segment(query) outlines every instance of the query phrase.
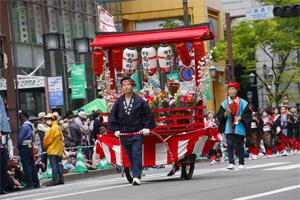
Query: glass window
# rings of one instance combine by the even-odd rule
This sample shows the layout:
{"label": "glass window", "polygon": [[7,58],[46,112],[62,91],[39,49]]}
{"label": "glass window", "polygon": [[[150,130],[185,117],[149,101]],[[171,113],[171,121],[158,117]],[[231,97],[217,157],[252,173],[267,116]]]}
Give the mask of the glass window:
{"label": "glass window", "polygon": [[85,18],[86,16],[85,26],[86,36],[91,38],[95,38],[95,33],[94,33],[96,29],[95,24],[95,20],[96,20],[94,16],[86,15]]}
{"label": "glass window", "polygon": [[27,12],[27,7],[25,3],[20,1],[13,1],[13,20],[15,39],[16,41],[25,42],[29,42],[29,26]]}
{"label": "glass window", "polygon": [[210,47],[212,47],[216,46],[216,45],[219,41],[219,22],[217,18],[212,17],[208,17],[208,19],[210,23],[210,28],[212,32],[216,37],[214,40],[210,40]]}
{"label": "glass window", "polygon": [[70,17],[71,15],[69,11],[60,10],[59,14],[59,18],[60,32],[64,34],[65,36],[65,44],[66,48],[72,48],[72,41],[71,24],[71,19]]}
{"label": "glass window", "polygon": [[[34,63],[34,68],[38,67],[44,60],[44,58],[43,47],[35,46],[33,46]],[[38,69],[43,69],[45,68],[45,64],[44,64]],[[38,73],[34,74],[37,75],[37,74]]]}
{"label": "glass window", "polygon": [[58,27],[57,18],[57,10],[53,8],[49,7],[45,7],[45,33],[58,32],[58,30],[57,25]]}
{"label": "glass window", "polygon": [[18,65],[21,67],[28,67],[32,68],[33,67],[32,54],[31,46],[26,44],[16,44],[17,55]]}
{"label": "glass window", "polygon": [[84,28],[83,15],[79,13],[73,13],[73,21],[72,19],[73,25],[73,37],[76,38],[83,37],[84,35]]}
{"label": "glass window", "polygon": [[42,36],[43,32],[43,28],[42,11],[42,6],[41,6],[37,4],[29,4],[29,15],[30,23],[31,39],[33,43],[42,44],[43,44],[43,40]]}

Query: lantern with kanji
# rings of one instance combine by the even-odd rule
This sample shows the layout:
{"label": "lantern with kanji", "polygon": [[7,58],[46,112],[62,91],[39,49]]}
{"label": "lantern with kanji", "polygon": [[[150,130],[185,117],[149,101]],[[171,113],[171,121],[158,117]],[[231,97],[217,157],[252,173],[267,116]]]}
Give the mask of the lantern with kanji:
{"label": "lantern with kanji", "polygon": [[157,57],[155,48],[150,46],[147,46],[143,48],[141,52],[143,68],[144,68],[144,72],[148,74],[149,75],[153,75],[157,70]]}
{"label": "lantern with kanji", "polygon": [[157,53],[159,62],[160,69],[165,73],[170,73],[173,69],[174,64],[174,60],[173,51],[171,47],[165,44],[162,44],[158,49]]}
{"label": "lantern with kanji", "polygon": [[93,72],[95,75],[96,76],[100,76],[102,74],[103,70],[103,54],[102,50],[98,49],[96,49],[93,53]]}
{"label": "lantern with kanji", "polygon": [[205,51],[203,41],[195,41],[193,44],[194,48],[195,58],[195,66],[197,66],[201,64],[198,64],[202,62],[204,66],[205,62],[205,59],[203,58],[205,55]]}
{"label": "lantern with kanji", "polygon": [[188,51],[187,46],[184,42],[181,42],[177,44],[176,43],[175,47],[182,62],[185,66],[189,66],[191,63],[191,58]]}
{"label": "lantern with kanji", "polygon": [[126,48],[123,53],[123,72],[128,75],[130,75],[134,74],[137,68],[137,64],[138,54],[137,50],[133,48]]}
{"label": "lantern with kanji", "polygon": [[121,71],[122,69],[122,59],[123,55],[122,55],[123,53],[121,48],[113,48],[112,51],[112,64],[115,70],[116,68],[116,71]]}

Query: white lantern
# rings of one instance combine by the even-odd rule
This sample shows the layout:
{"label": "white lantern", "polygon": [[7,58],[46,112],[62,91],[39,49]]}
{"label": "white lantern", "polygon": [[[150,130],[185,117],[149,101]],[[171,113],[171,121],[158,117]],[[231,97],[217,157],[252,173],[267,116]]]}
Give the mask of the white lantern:
{"label": "white lantern", "polygon": [[144,72],[150,75],[153,75],[157,70],[157,57],[155,48],[150,46],[147,46],[143,48],[141,52],[143,68],[144,68]]}
{"label": "white lantern", "polygon": [[174,59],[173,52],[171,47],[164,44],[159,47],[157,52],[159,63],[160,69],[165,73],[169,73],[173,70],[174,64]]}
{"label": "white lantern", "polygon": [[126,48],[123,52],[123,72],[128,75],[130,75],[134,74],[137,68],[138,53],[136,49],[132,48]]}

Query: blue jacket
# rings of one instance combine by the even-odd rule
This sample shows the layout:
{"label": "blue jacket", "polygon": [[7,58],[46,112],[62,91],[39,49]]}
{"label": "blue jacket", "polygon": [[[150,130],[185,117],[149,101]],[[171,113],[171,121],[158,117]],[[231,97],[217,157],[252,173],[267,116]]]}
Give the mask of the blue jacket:
{"label": "blue jacket", "polygon": [[[17,148],[20,148],[22,144],[23,140],[27,140],[32,139],[33,130],[31,125],[30,124],[32,124],[28,119],[26,119],[23,124],[20,130],[19,135],[17,142]],[[27,123],[31,123],[29,124]]]}

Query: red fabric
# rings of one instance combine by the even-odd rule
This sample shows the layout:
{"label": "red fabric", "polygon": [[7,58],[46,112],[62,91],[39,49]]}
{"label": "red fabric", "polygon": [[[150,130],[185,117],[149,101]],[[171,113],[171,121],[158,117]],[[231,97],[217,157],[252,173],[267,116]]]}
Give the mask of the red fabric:
{"label": "red fabric", "polygon": [[292,140],[293,151],[294,150],[296,150],[296,144],[298,144],[298,150],[300,150],[300,143],[296,138],[295,136]]}
{"label": "red fabric", "polygon": [[272,149],[266,149],[266,154],[268,155],[272,155]]}
{"label": "red fabric", "polygon": [[113,48],[112,51],[112,62],[114,69],[118,70],[116,71],[121,71],[122,69],[122,63],[123,53],[121,48]]}
{"label": "red fabric", "polygon": [[165,42],[169,44],[173,44],[179,42],[183,42],[199,40],[205,41],[206,40],[211,40],[215,38],[212,32],[207,26],[203,26],[199,25],[200,26],[192,26],[175,29],[169,29],[163,30],[163,29],[151,31],[143,31],[124,33],[125,32],[119,33],[114,33],[104,34],[98,35],[90,45],[90,46],[97,47],[111,48],[114,47],[127,47],[131,46],[138,47],[136,46],[154,45],[158,45],[162,42]]}
{"label": "red fabric", "polygon": [[254,155],[258,155],[259,151],[259,148],[257,147],[253,147],[253,153]]}
{"label": "red fabric", "polygon": [[281,151],[281,145],[275,145],[274,147],[276,152]]}
{"label": "red fabric", "polygon": [[93,52],[93,72],[95,75],[96,76],[100,76],[102,74],[103,68],[103,52],[100,50],[98,49]]}
{"label": "red fabric", "polygon": [[184,42],[181,42],[177,44],[176,43],[175,47],[182,62],[185,66],[189,66],[191,63],[191,58],[188,51],[187,46]]}
{"label": "red fabric", "polygon": [[240,87],[239,83],[234,83],[228,82],[228,88],[231,87],[235,87],[239,92],[240,89]]}
{"label": "red fabric", "polygon": [[286,149],[285,143],[285,139],[286,140],[288,144],[290,149],[292,149],[292,143],[286,136],[282,134],[281,143],[281,149],[284,150]]}

